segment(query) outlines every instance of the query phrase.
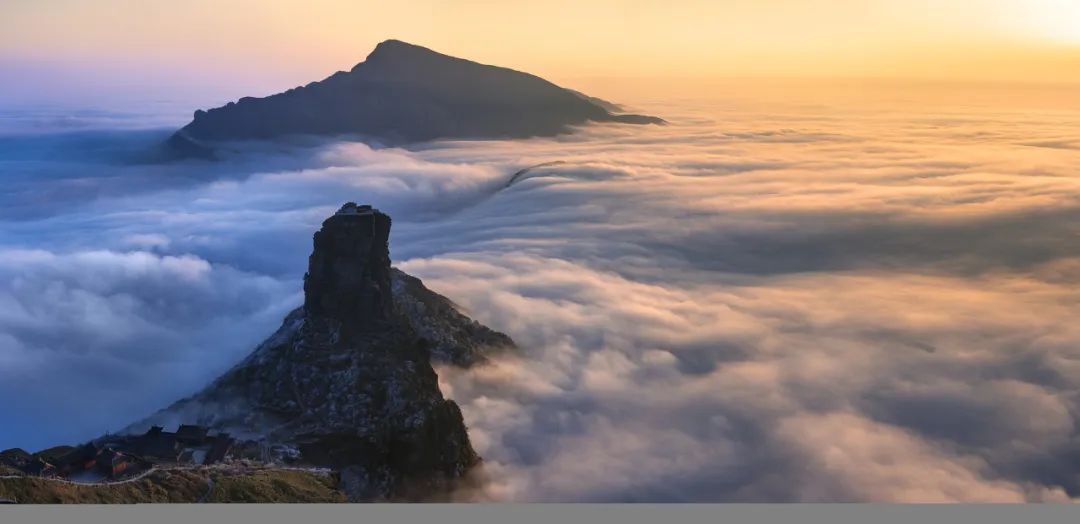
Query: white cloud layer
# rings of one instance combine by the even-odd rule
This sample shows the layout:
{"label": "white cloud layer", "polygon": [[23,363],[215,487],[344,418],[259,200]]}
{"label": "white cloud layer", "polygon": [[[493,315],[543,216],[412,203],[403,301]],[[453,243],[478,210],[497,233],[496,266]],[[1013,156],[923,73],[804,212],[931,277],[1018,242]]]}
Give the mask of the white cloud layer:
{"label": "white cloud layer", "polygon": [[113,157],[160,136],[150,132],[0,137],[0,165],[8,184],[0,198],[0,404],[8,407],[0,446],[42,447],[115,429],[197,388],[251,350],[301,298],[300,281],[317,224],[347,199],[374,204],[394,217],[391,254],[399,265],[467,308],[474,317],[515,337],[523,352],[473,370],[440,369],[444,392],[460,403],[490,481],[483,496],[497,499],[554,501],[974,501],[1061,500],[1080,495],[1080,439],[1075,428],[1080,402],[1080,329],[1076,325],[1080,252],[1075,224],[1080,217],[1080,151],[1076,112],[1021,113],[986,107],[871,109],[844,103],[773,105],[717,102],[649,106],[673,123],[669,127],[595,126],[561,138],[505,142],[441,142],[406,151],[343,142],[254,149],[213,165],[118,163]]}

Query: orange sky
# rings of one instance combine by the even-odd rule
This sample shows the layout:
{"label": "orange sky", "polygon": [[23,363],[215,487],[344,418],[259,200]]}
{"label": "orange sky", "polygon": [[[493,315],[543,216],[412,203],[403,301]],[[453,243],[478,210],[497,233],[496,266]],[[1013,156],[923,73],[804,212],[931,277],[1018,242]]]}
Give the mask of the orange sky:
{"label": "orange sky", "polygon": [[662,1],[554,0],[543,2],[508,0],[418,0],[398,3],[345,0],[193,0],[163,2],[152,0],[5,0],[0,21],[0,62],[48,69],[81,68],[81,79],[89,82],[87,69],[106,75],[148,75],[264,86],[271,91],[316,79],[360,61],[381,39],[397,38],[475,60],[527,70],[559,82],[582,86],[618,85],[623,79],[665,79],[683,84],[733,77],[870,77],[1041,82],[1080,82],[1080,0],[666,0]]}

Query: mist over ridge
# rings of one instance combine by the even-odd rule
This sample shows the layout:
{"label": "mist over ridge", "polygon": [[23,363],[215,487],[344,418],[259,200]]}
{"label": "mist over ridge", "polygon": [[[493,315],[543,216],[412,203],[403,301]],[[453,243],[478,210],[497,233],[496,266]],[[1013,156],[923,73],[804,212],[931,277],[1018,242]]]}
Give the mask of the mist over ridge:
{"label": "mist over ridge", "polygon": [[842,101],[798,100],[779,105],[746,92],[713,100],[633,104],[670,121],[665,127],[591,124],[554,138],[435,141],[406,149],[335,140],[243,149],[217,163],[133,164],[115,160],[152,137],[146,130],[26,135],[0,140],[0,168],[7,186],[0,196],[0,400],[12,407],[0,447],[40,448],[108,431],[196,390],[242,357],[301,300],[299,281],[312,230],[349,195],[394,215],[393,260],[484,323],[515,338],[523,353],[470,371],[439,368],[442,393],[460,404],[474,445],[493,473],[489,496],[502,500],[670,501],[1065,500],[1080,492],[1071,461],[1080,451],[1076,430],[1079,332],[1074,325],[1080,264],[1076,235],[1080,114],[1073,110],[1029,112],[975,104],[946,110],[896,102],[906,111],[884,112]]}

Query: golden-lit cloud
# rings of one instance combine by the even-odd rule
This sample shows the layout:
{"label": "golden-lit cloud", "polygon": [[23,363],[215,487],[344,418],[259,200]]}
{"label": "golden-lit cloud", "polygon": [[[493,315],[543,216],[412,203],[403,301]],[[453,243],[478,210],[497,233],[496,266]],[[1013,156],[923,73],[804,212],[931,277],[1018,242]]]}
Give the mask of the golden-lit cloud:
{"label": "golden-lit cloud", "polygon": [[[497,500],[684,501],[1061,501],[1080,496],[1072,458],[1080,452],[1075,413],[1080,413],[1079,245],[1074,241],[1080,221],[1080,106],[1071,91],[1057,87],[767,81],[731,84],[703,100],[643,102],[636,109],[668,119],[667,126],[592,125],[555,138],[506,141],[442,141],[397,150],[338,140],[251,145],[217,163],[129,164],[108,156],[164,137],[146,131],[52,134],[0,139],[13,174],[0,198],[0,399],[16,398],[2,446],[41,447],[95,436],[196,390],[250,351],[298,302],[312,230],[345,199],[370,202],[394,217],[393,261],[463,307],[475,319],[513,335],[522,351],[473,370],[439,369],[444,394],[458,401],[488,477],[481,496]],[[56,378],[45,384],[31,380],[46,369]],[[104,404],[116,407],[105,414],[85,407]],[[512,174],[541,163],[511,183]]]}
{"label": "golden-lit cloud", "polygon": [[[461,56],[533,72],[666,118],[668,126],[593,125],[561,137],[511,141],[442,141],[401,149],[334,140],[247,145],[217,163],[142,164],[117,160],[160,143],[163,125],[181,124],[193,106],[143,119],[124,96],[114,111],[10,110],[0,122],[0,165],[7,174],[0,212],[0,401],[15,399],[1,446],[37,448],[96,436],[194,391],[244,355],[298,303],[312,230],[345,199],[370,202],[394,216],[393,259],[486,324],[513,335],[522,349],[483,368],[439,370],[444,393],[459,402],[489,478],[481,496],[498,500],[678,501],[1057,501],[1080,497],[1073,460],[1080,452],[1075,413],[1080,413],[1079,245],[1075,242],[1080,215],[1080,98],[1067,82],[1080,80],[1075,3],[1061,0],[569,2],[413,2],[397,5],[324,0],[157,3],[119,0],[34,2],[14,0],[0,18],[0,67],[70,71],[35,84],[24,75],[8,75],[30,92],[46,86],[58,102],[92,88],[168,100],[209,85],[206,97],[257,95],[313,80],[357,62],[381,39],[401,38]],[[511,173],[539,165],[509,184]]]}

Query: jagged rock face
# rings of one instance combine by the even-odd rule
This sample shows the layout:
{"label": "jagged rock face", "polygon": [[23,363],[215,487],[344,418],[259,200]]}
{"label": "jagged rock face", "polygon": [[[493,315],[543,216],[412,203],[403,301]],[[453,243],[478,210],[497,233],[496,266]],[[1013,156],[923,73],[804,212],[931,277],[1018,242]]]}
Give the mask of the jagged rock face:
{"label": "jagged rock face", "polygon": [[442,397],[431,361],[434,346],[447,361],[471,364],[482,361],[487,347],[513,347],[510,338],[486,328],[458,312],[447,299],[428,290],[417,280],[391,268],[387,245],[390,217],[369,208],[347,204],[316,233],[305,284],[305,304],[288,315],[281,328],[245,359],[200,392],[127,429],[139,433],[152,424],[194,423],[229,432],[237,437],[290,446],[299,450],[301,462],[338,469],[351,500],[424,500],[448,491],[480,460],[472,449],[458,405]]}
{"label": "jagged rock face", "polygon": [[391,290],[388,244],[391,222],[388,216],[367,206],[348,204],[324,222],[321,230],[315,233],[313,251],[309,259],[309,269],[304,281],[305,297],[304,309],[308,318],[321,318],[337,320],[348,331],[367,331],[387,329],[392,321],[393,301]]}
{"label": "jagged rock face", "polygon": [[396,309],[400,315],[404,316],[416,333],[429,342],[432,360],[467,367],[487,361],[490,354],[502,350],[516,347],[512,339],[508,336],[485,326],[461,313],[456,305],[447,298],[428,289],[421,280],[396,269],[392,269],[392,286]]}
{"label": "jagged rock face", "polygon": [[390,40],[380,43],[366,60],[347,72],[341,71],[323,80],[264,98],[246,97],[222,107],[195,112],[193,121],[174,134],[167,144],[177,155],[212,156],[212,144],[224,141],[267,139],[288,135],[360,135],[395,144],[445,138],[508,138],[551,135],[566,131],[567,126],[593,121],[639,124],[664,123],[657,117],[612,113],[614,107],[529,74],[452,57],[400,41]]}
{"label": "jagged rock face", "polygon": [[480,460],[471,447],[460,410],[454,402],[443,399],[423,341],[407,330],[393,328],[350,339],[341,336],[340,323],[329,319],[309,319],[292,317],[279,335],[197,397],[197,401],[227,407],[235,398],[243,398],[248,408],[223,411],[224,418],[209,421],[212,426],[240,428],[274,442],[284,442],[298,446],[304,463],[341,469],[351,481],[350,495],[356,500],[422,498],[446,489]]}

